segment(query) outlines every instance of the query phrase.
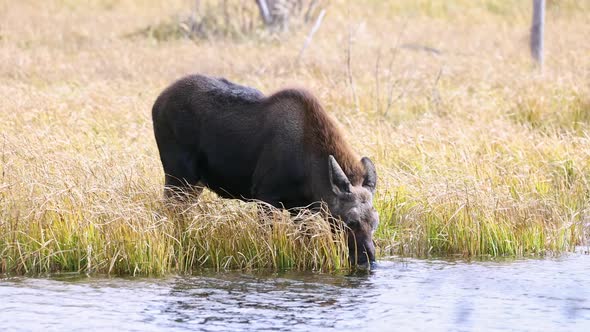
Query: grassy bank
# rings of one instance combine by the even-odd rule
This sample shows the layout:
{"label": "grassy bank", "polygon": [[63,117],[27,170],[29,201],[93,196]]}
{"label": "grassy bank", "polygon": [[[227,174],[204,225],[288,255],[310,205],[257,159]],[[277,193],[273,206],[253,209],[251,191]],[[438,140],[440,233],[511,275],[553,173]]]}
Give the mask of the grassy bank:
{"label": "grassy bank", "polygon": [[286,268],[335,270],[346,266],[346,248],[340,234],[333,236],[322,219],[313,215],[298,224],[278,215],[274,228],[259,220],[255,205],[220,199],[209,193],[200,203],[171,209],[160,200],[163,176],[151,127],[150,108],[158,93],[175,78],[194,72],[223,76],[269,93],[285,86],[304,86],[313,91],[340,121],[355,149],[376,161],[379,178],[376,204],[382,221],[375,235],[380,255],[526,256],[568,251],[587,240],[590,233],[590,117],[590,6],[578,1],[547,1],[546,62],[542,74],[530,62],[527,44],[530,10],[528,1],[418,1],[330,2],[325,20],[300,60],[296,61],[309,27],[278,38],[257,34],[236,38],[158,40],[148,36],[128,36],[190,9],[190,1],[92,1],[84,3],[60,0],[45,1],[41,11],[35,1],[10,2],[0,0],[0,213],[0,272],[32,273],[56,271],[82,271],[124,274],[157,274],[188,271],[201,267],[228,268]]}

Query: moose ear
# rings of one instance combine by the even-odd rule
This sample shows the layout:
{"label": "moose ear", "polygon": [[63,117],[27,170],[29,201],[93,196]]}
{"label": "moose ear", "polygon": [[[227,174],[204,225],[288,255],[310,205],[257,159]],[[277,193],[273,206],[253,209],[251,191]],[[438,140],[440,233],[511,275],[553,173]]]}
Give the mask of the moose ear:
{"label": "moose ear", "polygon": [[342,193],[351,193],[351,184],[349,180],[338,163],[331,154],[329,157],[329,167],[328,165],[329,173],[329,177],[331,186],[334,193],[338,195]]}
{"label": "moose ear", "polygon": [[361,161],[364,166],[365,170],[365,174],[363,182],[363,187],[365,187],[371,191],[373,193],[375,193],[376,184],[377,178],[376,171],[375,167],[373,163],[369,158],[365,157],[364,156],[361,160]]}

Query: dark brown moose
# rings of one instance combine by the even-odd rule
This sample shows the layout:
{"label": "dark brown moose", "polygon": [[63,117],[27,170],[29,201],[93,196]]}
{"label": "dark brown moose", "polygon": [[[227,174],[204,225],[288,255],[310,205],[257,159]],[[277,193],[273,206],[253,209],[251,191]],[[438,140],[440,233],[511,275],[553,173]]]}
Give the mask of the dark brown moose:
{"label": "dark brown moose", "polygon": [[324,202],[333,217],[342,220],[348,227],[348,240],[351,262],[365,267],[376,258],[372,235],[378,224],[378,215],[372,203],[377,177],[374,165],[368,157],[358,158],[347,144],[335,123],[312,94],[302,89],[286,89],[267,97],[255,89],[235,84],[221,78],[193,75],[182,78],[163,91],[154,104],[152,113],[155,136],[165,174],[165,194],[170,197],[188,190],[197,195],[202,187],[207,187],[222,197],[259,200],[276,207],[290,209]]}

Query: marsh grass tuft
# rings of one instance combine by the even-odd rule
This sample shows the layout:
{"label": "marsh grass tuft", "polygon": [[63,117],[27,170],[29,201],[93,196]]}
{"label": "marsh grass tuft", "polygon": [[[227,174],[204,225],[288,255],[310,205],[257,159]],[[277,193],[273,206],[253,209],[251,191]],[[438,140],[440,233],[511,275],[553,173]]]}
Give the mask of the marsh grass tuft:
{"label": "marsh grass tuft", "polygon": [[[148,192],[131,192],[128,200],[118,201],[116,210],[102,210],[105,200],[74,202],[63,196],[60,200],[45,202],[44,206],[30,208],[26,213],[30,216],[24,222],[19,219],[22,209],[15,210],[3,206],[3,211],[10,216],[10,222],[0,224],[0,251],[2,272],[37,274],[61,271],[74,271],[88,273],[160,275],[172,272],[187,273],[200,268],[213,268],[218,270],[237,269],[260,269],[283,270],[287,269],[331,271],[348,268],[344,231],[331,232],[329,222],[318,214],[301,212],[295,223],[288,214],[275,210],[270,218],[259,215],[255,204],[205,197],[197,204],[192,203],[174,204],[159,199]],[[108,201],[118,199],[116,195],[102,198]]]}
{"label": "marsh grass tuft", "polygon": [[148,26],[126,34],[127,37],[139,37],[150,38],[160,42],[181,39],[203,40],[217,38],[226,38],[236,40],[243,39],[248,36],[252,37],[260,34],[263,29],[262,22],[259,18],[255,3],[240,2],[232,1],[196,1],[196,7],[189,10],[185,9],[186,12],[181,15],[177,14],[167,19],[155,24],[149,24]]}
{"label": "marsh grass tuft", "polygon": [[156,24],[150,24],[145,27],[124,35],[133,38],[139,37],[148,38],[161,42],[182,39],[191,39],[195,41],[218,39],[228,39],[234,41],[256,39],[260,41],[280,38],[281,32],[297,30],[309,23],[314,21],[322,6],[321,1],[310,1],[304,5],[303,1],[296,2],[284,1],[278,3],[275,9],[275,18],[278,22],[268,27],[264,25],[256,3],[251,1],[214,1],[207,0],[194,2],[196,6],[182,15],[177,14]]}

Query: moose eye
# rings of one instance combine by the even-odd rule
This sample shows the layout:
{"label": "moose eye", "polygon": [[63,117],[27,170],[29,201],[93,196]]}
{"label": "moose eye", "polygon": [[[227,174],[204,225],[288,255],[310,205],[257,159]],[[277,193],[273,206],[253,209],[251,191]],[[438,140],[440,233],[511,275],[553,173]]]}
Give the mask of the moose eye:
{"label": "moose eye", "polygon": [[359,220],[355,218],[351,219],[350,219],[347,224],[350,227],[358,227],[360,224],[360,220]]}

